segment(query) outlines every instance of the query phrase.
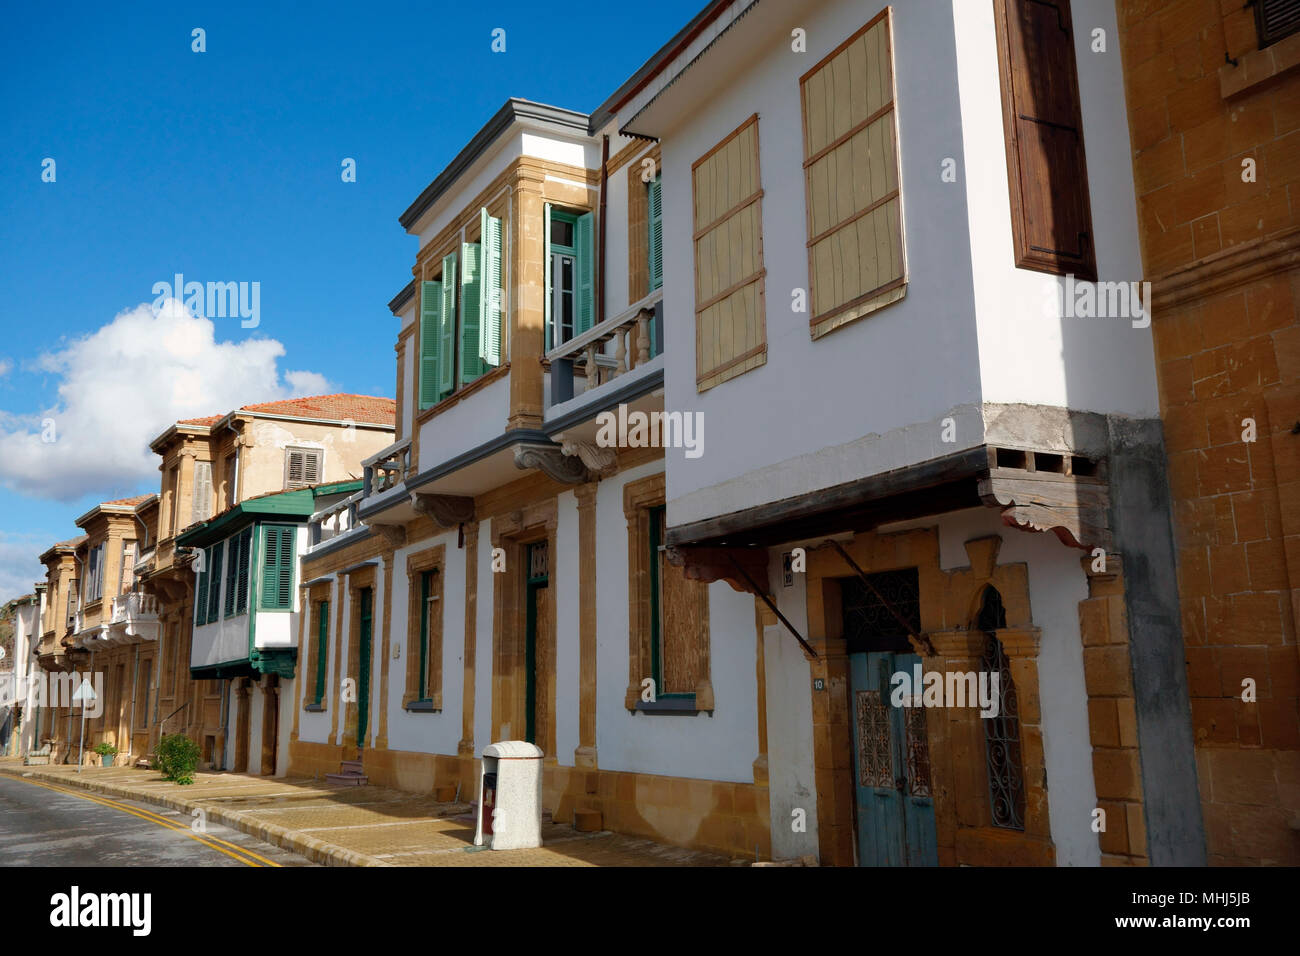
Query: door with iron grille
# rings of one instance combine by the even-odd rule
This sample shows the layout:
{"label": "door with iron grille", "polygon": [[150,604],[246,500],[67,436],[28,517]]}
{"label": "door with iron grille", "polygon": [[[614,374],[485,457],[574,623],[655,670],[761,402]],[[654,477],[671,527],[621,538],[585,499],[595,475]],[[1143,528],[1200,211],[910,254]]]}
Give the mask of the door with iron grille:
{"label": "door with iron grille", "polygon": [[893,706],[891,678],[900,671],[912,676],[921,662],[907,641],[908,633],[919,633],[919,588],[914,568],[867,575],[868,582],[854,577],[841,581],[844,633],[848,647],[856,820],[859,866],[938,865],[925,708]]}

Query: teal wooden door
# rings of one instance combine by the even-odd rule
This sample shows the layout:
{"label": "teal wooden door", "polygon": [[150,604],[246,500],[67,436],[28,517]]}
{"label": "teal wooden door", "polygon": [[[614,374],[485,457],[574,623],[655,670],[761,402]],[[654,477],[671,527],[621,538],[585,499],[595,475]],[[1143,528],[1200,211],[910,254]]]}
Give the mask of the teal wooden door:
{"label": "teal wooden door", "polygon": [[368,725],[373,617],[373,589],[368,587],[360,589],[359,600],[359,663],[357,696],[358,710],[356,743],[359,748],[363,748],[366,740]]}
{"label": "teal wooden door", "polygon": [[913,654],[894,652],[850,653],[850,684],[852,707],[854,774],[860,866],[914,866],[937,865],[937,845],[931,792],[925,709],[891,706],[891,676],[898,671],[910,672],[921,659]]}

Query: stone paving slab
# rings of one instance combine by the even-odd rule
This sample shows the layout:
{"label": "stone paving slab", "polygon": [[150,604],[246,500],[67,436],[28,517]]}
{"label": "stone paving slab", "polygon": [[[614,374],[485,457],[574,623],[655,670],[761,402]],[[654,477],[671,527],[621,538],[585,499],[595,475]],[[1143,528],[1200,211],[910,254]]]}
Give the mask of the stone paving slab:
{"label": "stone paving slab", "polygon": [[1,772],[169,807],[186,814],[201,808],[208,818],[326,865],[365,866],[720,866],[745,864],[715,854],[659,844],[608,832],[581,834],[568,825],[544,823],[542,848],[501,851],[473,847],[471,804],[439,803],[428,797],[374,786],[330,787],[316,780],[256,777],[229,773],[196,772],[194,785],[182,787],[163,779],[157,771],[123,767],[78,769],[70,765],[26,767],[0,762]]}

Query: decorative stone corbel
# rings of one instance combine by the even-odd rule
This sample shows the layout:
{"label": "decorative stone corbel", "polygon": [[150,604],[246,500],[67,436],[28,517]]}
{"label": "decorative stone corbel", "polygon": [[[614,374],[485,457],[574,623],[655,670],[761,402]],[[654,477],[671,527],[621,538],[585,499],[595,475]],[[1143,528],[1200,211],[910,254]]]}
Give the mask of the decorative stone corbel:
{"label": "decorative stone corbel", "polygon": [[538,469],[553,480],[563,484],[578,484],[590,479],[587,467],[580,458],[565,454],[561,447],[556,445],[521,444],[514,447],[514,463],[518,469]]}
{"label": "decorative stone corbel", "polygon": [[601,446],[588,442],[565,440],[560,447],[565,456],[578,457],[591,473],[604,477],[612,474],[616,471],[617,463],[617,454],[614,448]]}
{"label": "decorative stone corbel", "polygon": [[473,497],[429,494],[413,492],[410,497],[413,510],[420,514],[428,516],[443,527],[452,527],[474,520],[474,502]]}
{"label": "decorative stone corbel", "polygon": [[1003,524],[1023,530],[1051,531],[1067,546],[1085,549],[1096,547],[1111,549],[1111,534],[1108,522],[1109,503],[1106,483],[1100,480],[999,468],[978,482],[978,491],[985,505],[1001,509]]}
{"label": "decorative stone corbel", "polygon": [[401,525],[371,524],[370,527],[380,535],[385,541],[388,549],[393,550],[405,546],[407,538],[405,527]]}

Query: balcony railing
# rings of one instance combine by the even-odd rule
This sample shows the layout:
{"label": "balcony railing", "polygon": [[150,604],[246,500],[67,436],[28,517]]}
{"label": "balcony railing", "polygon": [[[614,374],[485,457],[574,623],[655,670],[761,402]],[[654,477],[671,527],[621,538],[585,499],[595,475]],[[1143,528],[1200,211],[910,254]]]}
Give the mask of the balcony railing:
{"label": "balcony railing", "polygon": [[111,624],[121,624],[132,622],[156,622],[158,617],[158,605],[156,595],[133,592],[113,598]]}
{"label": "balcony railing", "polygon": [[339,535],[359,527],[357,508],[364,496],[364,490],[311,515],[308,523],[310,547],[314,547]]}
{"label": "balcony railing", "polygon": [[604,321],[546,354],[550,364],[550,405],[557,405],[575,398],[574,373],[576,366],[582,366],[585,376],[584,392],[593,391],[647,363],[663,351],[664,341],[662,300],[663,288],[656,290],[621,313]]}
{"label": "balcony railing", "polygon": [[381,494],[405,480],[411,469],[411,443],[409,437],[397,442],[363,462],[364,474],[364,495]]}

